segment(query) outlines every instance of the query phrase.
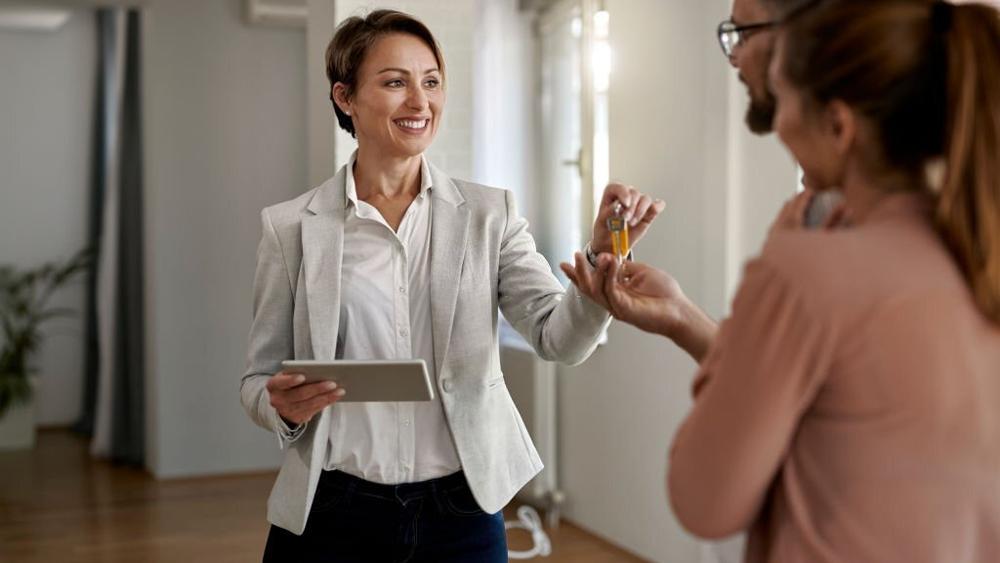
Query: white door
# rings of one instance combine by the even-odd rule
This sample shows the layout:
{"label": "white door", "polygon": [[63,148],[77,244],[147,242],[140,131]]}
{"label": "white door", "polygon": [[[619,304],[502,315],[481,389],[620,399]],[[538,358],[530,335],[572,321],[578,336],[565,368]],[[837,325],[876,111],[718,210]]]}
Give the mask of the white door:
{"label": "white door", "polygon": [[563,0],[552,5],[540,18],[539,33],[540,61],[540,115],[541,191],[539,199],[544,224],[537,229],[541,250],[552,266],[569,259],[589,238],[589,226],[584,220],[590,213],[592,197],[591,161],[592,143],[585,142],[593,122],[588,101],[591,89],[585,87],[587,80],[584,61],[588,55],[587,36],[584,13],[588,8],[587,3],[579,0]]}

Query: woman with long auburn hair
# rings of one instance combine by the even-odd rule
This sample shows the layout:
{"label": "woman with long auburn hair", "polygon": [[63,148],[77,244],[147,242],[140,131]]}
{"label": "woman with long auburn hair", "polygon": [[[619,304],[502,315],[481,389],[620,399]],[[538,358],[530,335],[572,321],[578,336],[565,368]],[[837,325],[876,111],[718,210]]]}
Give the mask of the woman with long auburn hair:
{"label": "woman with long auburn hair", "polygon": [[[814,231],[801,227],[811,193],[795,198],[780,214],[760,256],[748,264],[729,319],[723,323],[694,384],[695,405],[676,436],[670,455],[668,485],[672,507],[688,531],[711,539],[750,530],[746,561],[873,562],[988,562],[1000,558],[1000,18],[992,6],[911,0],[824,0],[788,14],[780,29],[769,79],[778,104],[774,128],[817,190],[841,190],[851,222]],[[602,256],[600,266],[609,270],[604,291],[615,316],[651,331],[663,326],[675,282],[666,274],[642,264],[629,264],[621,276],[615,263]]]}

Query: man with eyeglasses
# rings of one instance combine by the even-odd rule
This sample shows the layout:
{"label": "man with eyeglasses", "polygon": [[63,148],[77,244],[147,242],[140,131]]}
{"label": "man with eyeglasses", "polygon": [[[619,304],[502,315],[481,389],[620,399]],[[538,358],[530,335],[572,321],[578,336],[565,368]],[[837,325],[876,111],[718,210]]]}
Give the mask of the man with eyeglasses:
{"label": "man with eyeglasses", "polygon": [[776,103],[767,83],[767,73],[774,45],[774,29],[781,15],[799,9],[812,2],[805,0],[734,0],[730,19],[721,23],[717,30],[718,38],[724,54],[729,60],[731,65],[738,70],[740,79],[747,87],[750,100],[746,115],[746,124],[753,133],[764,134],[771,132]]}

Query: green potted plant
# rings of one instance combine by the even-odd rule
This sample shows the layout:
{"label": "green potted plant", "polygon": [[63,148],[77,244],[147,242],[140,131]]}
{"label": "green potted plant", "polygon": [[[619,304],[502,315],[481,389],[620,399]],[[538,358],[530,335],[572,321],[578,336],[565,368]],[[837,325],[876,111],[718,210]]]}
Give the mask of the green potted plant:
{"label": "green potted plant", "polygon": [[80,273],[85,271],[91,263],[91,252],[85,248],[64,263],[49,263],[33,269],[19,270],[9,265],[0,265],[0,328],[3,338],[0,354],[0,429],[4,426],[4,418],[11,419],[6,426],[17,426],[0,432],[0,443],[5,443],[7,447],[31,447],[34,439],[34,418],[30,408],[33,391],[32,378],[37,372],[30,363],[41,342],[41,328],[46,321],[75,314],[71,309],[50,307],[49,302],[54,293]]}

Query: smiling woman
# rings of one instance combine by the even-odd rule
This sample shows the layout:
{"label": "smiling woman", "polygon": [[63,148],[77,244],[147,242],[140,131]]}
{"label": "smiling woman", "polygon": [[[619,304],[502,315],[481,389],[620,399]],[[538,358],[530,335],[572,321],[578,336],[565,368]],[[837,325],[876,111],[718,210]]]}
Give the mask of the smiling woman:
{"label": "smiling woman", "polygon": [[412,35],[396,33],[380,38],[373,46],[351,83],[336,79],[331,91],[337,112],[347,119],[341,119],[342,126],[353,135],[362,139],[358,145],[374,145],[394,156],[411,157],[421,154],[430,144],[436,131],[445,100],[441,71],[435,47]]}
{"label": "smiling woman", "polygon": [[[351,18],[343,23],[327,50],[327,76],[332,86],[331,97],[340,126],[354,137],[358,137],[356,121],[360,118],[352,108],[352,101],[365,100],[375,102],[373,110],[383,106],[393,113],[407,97],[424,90],[429,101],[435,105],[433,115],[395,116],[399,120],[416,117],[407,127],[424,131],[428,121],[435,128],[444,102],[443,82],[444,62],[439,47],[429,30],[423,24],[398,12],[379,10],[365,19]],[[358,91],[366,86],[368,91],[358,97]],[[434,136],[432,128],[427,142]],[[405,63],[395,67],[394,61]],[[372,116],[373,120],[379,119],[377,114]]]}
{"label": "smiling woman", "polygon": [[[430,164],[424,155],[436,136],[445,102],[444,62],[436,42],[426,26],[404,13],[380,10],[342,22],[326,52],[330,94],[340,127],[357,138],[358,149],[334,177],[297,198],[262,211],[263,236],[259,247],[248,364],[241,386],[242,403],[255,423],[276,433],[288,452],[267,506],[271,526],[264,561],[507,561],[507,549],[501,509],[543,466],[507,389],[499,363],[498,309],[542,358],[576,364],[590,356],[610,318],[600,306],[558,283],[516,210],[511,192],[456,180]],[[332,382],[305,383],[301,374],[281,371],[281,361],[286,360],[423,360],[436,385],[436,398],[422,402],[337,402],[346,393]],[[610,186],[602,202],[601,218],[618,202],[633,221],[633,238],[638,240],[664,206],[626,186]],[[603,221],[596,221],[592,248],[605,251],[611,238]]]}

